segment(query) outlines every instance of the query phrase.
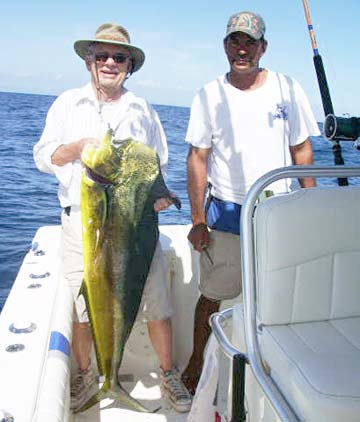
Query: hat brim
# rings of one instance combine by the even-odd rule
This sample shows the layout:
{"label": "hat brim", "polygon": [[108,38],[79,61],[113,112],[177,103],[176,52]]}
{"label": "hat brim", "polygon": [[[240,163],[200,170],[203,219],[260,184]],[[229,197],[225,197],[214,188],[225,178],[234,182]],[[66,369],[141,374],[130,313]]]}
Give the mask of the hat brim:
{"label": "hat brim", "polygon": [[132,57],[133,67],[132,71],[135,72],[140,69],[143,64],[145,60],[145,53],[139,48],[131,45],[127,43],[110,40],[102,39],[92,39],[90,40],[79,40],[74,43],[74,47],[75,51],[81,58],[85,60],[85,58],[88,53],[89,46],[94,43],[109,44],[122,46],[128,49]]}

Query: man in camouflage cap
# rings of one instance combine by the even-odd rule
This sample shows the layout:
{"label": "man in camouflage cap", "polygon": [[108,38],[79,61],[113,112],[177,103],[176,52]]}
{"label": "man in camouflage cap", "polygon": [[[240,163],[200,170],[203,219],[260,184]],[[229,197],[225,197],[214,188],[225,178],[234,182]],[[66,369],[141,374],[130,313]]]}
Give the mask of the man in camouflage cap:
{"label": "man in camouflage cap", "polygon": [[[250,187],[258,178],[268,171],[292,164],[309,164],[313,162],[312,149],[309,137],[319,135],[319,130],[305,94],[296,80],[282,74],[260,67],[259,63],[266,51],[268,43],[265,39],[265,22],[259,14],[247,11],[243,11],[230,16],[227,26],[223,45],[230,67],[228,72],[203,87],[194,98],[186,137],[189,147],[187,163],[188,191],[191,207],[192,228],[188,237],[194,248],[200,253],[200,296],[195,310],[194,327],[194,345],[193,352],[182,378],[190,393],[194,393],[202,370],[204,349],[210,332],[208,321],[211,314],[218,311],[221,300],[235,298],[241,293],[241,278],[239,226],[241,206]],[[270,186],[275,193],[289,191],[289,183],[285,180]],[[301,179],[300,183],[302,187],[314,186],[314,179]],[[206,208],[203,200],[207,189]]]}

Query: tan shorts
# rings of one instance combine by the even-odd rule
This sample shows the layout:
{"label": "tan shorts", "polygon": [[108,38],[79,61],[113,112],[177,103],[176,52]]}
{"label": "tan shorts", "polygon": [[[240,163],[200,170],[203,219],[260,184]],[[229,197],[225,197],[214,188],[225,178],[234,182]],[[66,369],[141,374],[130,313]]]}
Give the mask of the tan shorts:
{"label": "tan shorts", "polygon": [[208,253],[213,261],[213,265],[203,251],[200,255],[200,284],[199,288],[201,293],[209,299],[218,300],[232,299],[239,295],[242,291],[241,282],[241,263],[240,242],[239,235],[229,233],[216,230],[212,230],[209,235],[210,237],[210,244],[208,248]]}
{"label": "tan shorts", "polygon": [[[69,216],[62,212],[62,225],[63,275],[69,284],[73,293],[75,306],[74,309],[74,320],[81,323],[89,321],[87,313],[85,301],[82,295],[78,296],[79,289],[83,280],[83,258],[82,247],[81,224],[81,211],[73,207]],[[169,318],[172,314],[172,310],[169,299],[166,275],[167,273],[160,242],[158,242],[150,268],[147,280],[144,289],[143,296],[139,311],[138,317],[147,321],[162,320]]]}

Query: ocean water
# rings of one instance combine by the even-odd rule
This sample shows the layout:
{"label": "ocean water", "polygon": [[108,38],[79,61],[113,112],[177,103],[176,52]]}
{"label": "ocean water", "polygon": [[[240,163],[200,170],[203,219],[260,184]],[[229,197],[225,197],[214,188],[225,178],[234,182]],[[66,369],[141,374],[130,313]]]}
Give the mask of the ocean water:
{"label": "ocean water", "polygon": [[[38,171],[33,163],[32,148],[40,136],[44,126],[47,110],[56,97],[42,95],[7,93],[0,92],[0,131],[1,135],[0,146],[0,312],[3,306],[23,258],[31,245],[31,241],[36,231],[40,226],[60,223],[60,209],[57,197],[57,183],[55,177]],[[167,135],[169,148],[169,171],[167,183],[170,189],[178,194],[182,202],[182,209],[178,212],[173,206],[160,214],[160,224],[185,224],[190,222],[190,210],[186,192],[186,162],[187,146],[184,141],[189,115],[189,108],[159,105],[154,105],[159,115]],[[322,137],[312,138],[316,165],[333,165],[332,145]],[[342,143],[343,157],[346,165],[360,165],[360,152],[355,150],[350,143]],[[336,184],[336,180],[325,180],[322,184]],[[351,178],[349,183],[356,183]]]}

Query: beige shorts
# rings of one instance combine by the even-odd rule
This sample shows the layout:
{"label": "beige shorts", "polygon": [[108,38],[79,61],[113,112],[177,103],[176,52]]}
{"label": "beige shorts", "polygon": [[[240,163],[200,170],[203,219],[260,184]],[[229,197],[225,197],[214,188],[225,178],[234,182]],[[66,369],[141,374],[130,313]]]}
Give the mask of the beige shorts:
{"label": "beige shorts", "polygon": [[203,251],[200,255],[200,285],[199,287],[201,294],[209,299],[218,300],[232,299],[239,295],[242,291],[241,282],[241,263],[240,242],[239,235],[229,233],[216,230],[212,230],[209,234],[210,240],[210,244],[207,250],[213,262],[213,265]]}
{"label": "beige shorts", "polygon": [[[74,298],[74,321],[84,323],[89,321],[87,313],[85,301],[82,295],[78,295],[79,290],[83,279],[83,259],[82,246],[81,223],[81,212],[73,207],[69,216],[63,212],[61,218],[62,218],[63,274],[64,278],[69,284],[72,290]],[[144,289],[142,301],[139,310],[138,318],[148,321],[168,319],[172,314],[172,310],[169,299],[166,275],[167,273],[160,242],[158,242],[150,268],[147,280]]]}

